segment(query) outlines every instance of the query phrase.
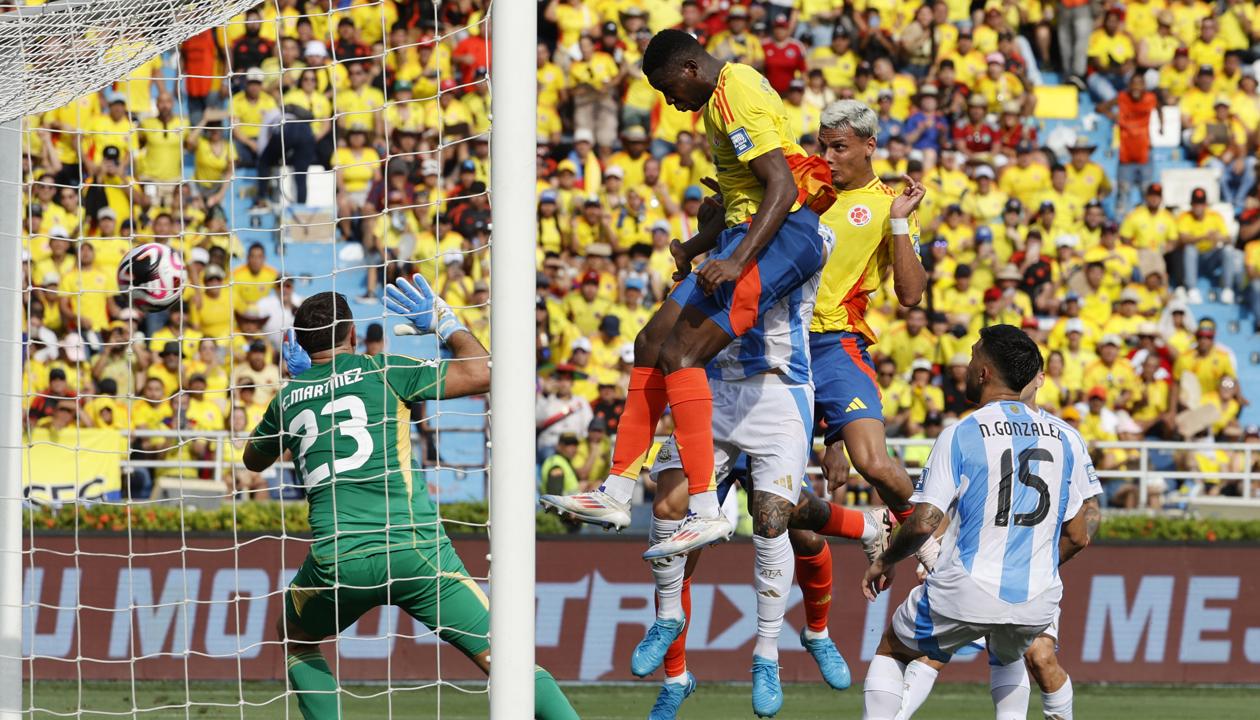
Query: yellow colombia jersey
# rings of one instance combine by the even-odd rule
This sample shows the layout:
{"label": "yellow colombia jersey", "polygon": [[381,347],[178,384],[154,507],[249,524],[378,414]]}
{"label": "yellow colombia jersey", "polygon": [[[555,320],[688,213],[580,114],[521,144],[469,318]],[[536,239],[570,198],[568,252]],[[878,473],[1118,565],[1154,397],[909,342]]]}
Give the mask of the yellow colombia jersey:
{"label": "yellow colombia jersey", "polygon": [[[835,332],[844,331],[861,334],[873,343],[877,341],[876,333],[866,321],[865,314],[870,294],[879,288],[891,269],[893,249],[889,218],[891,203],[898,193],[876,178],[862,188],[838,192],[837,200],[823,216],[822,221],[836,233],[837,244],[824,268],[816,300],[810,332]],[[917,247],[920,232],[917,217],[910,219],[911,238]]]}
{"label": "yellow colombia jersey", "polygon": [[725,202],[725,219],[728,226],[744,222],[757,211],[764,196],[764,189],[748,166],[749,162],[774,149],[782,149],[786,155],[805,153],[794,141],[795,135],[780,96],[771,88],[765,77],[748,65],[728,62],[720,72],[715,90],[703,112],[706,131],[716,167],[716,174]]}

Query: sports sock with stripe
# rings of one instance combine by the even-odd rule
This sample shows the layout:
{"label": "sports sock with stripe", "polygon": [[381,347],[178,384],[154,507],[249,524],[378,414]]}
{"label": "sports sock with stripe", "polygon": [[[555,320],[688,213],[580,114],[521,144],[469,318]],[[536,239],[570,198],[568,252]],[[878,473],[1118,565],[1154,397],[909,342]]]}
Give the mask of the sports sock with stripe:
{"label": "sports sock with stripe", "polygon": [[[685,676],[687,668],[686,657],[686,641],[691,622],[688,622],[679,635],[670,646],[667,651],[663,665],[666,676],[666,682],[685,682]],[[691,611],[690,578],[683,578],[680,599],[683,613],[690,618]]]}
{"label": "sports sock with stripe", "polygon": [[908,506],[903,510],[899,511],[889,507],[889,511],[899,524],[903,523],[913,512],[913,506]]}
{"label": "sports sock with stripe", "polygon": [[651,448],[656,427],[666,408],[666,387],[663,373],[658,369],[636,367],[632,369],[624,410],[619,419],[610,472],[601,489],[620,502],[629,502],[631,498],[641,470]]}
{"label": "sports sock with stripe", "polygon": [[535,676],[535,704],[534,716],[539,720],[580,720],[579,716],[574,709],[552,675],[546,670],[540,667],[536,667]]}
{"label": "sports sock with stripe", "polygon": [[311,650],[298,654],[290,654],[287,658],[287,672],[291,685],[297,693],[299,710],[305,720],[328,720],[340,717],[337,681],[322,654],[317,650]]}
{"label": "sports sock with stripe", "polygon": [[796,578],[803,595],[803,603],[806,619],[806,632],[814,634],[813,640],[826,635],[828,620],[832,599],[832,583],[833,579],[832,558],[829,546],[824,542],[822,551],[812,556],[796,556],[795,561]]}
{"label": "sports sock with stripe", "polygon": [[[681,599],[683,580],[687,559],[684,554],[672,557],[655,559],[649,563],[656,585],[657,617],[661,618],[676,619],[683,617],[683,610]],[[679,529],[683,521],[663,519],[653,515],[650,533],[650,545],[654,545],[669,538]]]}
{"label": "sports sock with stripe", "polygon": [[715,517],[718,513],[716,494],[713,490],[714,458],[714,447],[712,433],[712,396],[704,368],[685,368],[665,376],[666,394],[675,419],[675,435],[681,460],[687,477],[689,494],[695,496],[703,493],[713,495],[711,508],[704,506],[702,516]]}
{"label": "sports sock with stripe", "polygon": [[879,529],[869,524],[866,513],[829,502],[831,514],[826,524],[816,532],[825,535],[866,541],[874,538]]}
{"label": "sports sock with stripe", "polygon": [[757,656],[772,660],[778,660],[778,643],[792,581],[793,567],[793,555],[788,535],[785,533],[773,538],[754,536],[755,559],[754,566],[755,573],[754,584],[757,595],[757,636],[754,652]]}

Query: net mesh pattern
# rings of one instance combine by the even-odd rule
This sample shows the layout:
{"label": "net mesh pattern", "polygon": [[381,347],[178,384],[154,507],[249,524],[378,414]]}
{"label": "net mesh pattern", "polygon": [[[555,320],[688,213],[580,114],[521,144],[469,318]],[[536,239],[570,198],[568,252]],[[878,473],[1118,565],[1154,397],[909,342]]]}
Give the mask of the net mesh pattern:
{"label": "net mesh pattern", "polygon": [[[484,675],[449,642],[486,640],[487,626],[468,618],[468,605],[485,602],[488,402],[484,394],[452,399],[405,398],[390,390],[362,401],[388,406],[369,420],[335,382],[311,409],[312,426],[295,410],[279,412],[278,433],[288,439],[276,464],[259,474],[243,467],[244,448],[272,396],[291,386],[280,343],[302,301],[328,290],[346,296],[354,317],[358,352],[420,359],[447,372],[486,357],[456,358],[431,335],[401,334],[411,323],[384,310],[384,288],[399,277],[424,276],[483,345],[489,346],[489,106],[488,9],[450,18],[418,14],[419,3],[357,2],[330,7],[284,2],[94,2],[0,10],[0,115],[21,120],[23,285],[0,300],[21,303],[23,320],[23,671],[24,709],[41,716],[169,716],[196,713],[298,717],[295,689],[286,673],[285,632],[276,633],[287,587],[313,547],[306,498],[320,489],[308,479],[324,464],[326,483],[406,482],[406,491],[382,498],[377,511],[391,532],[451,533],[463,569],[428,551],[418,564],[383,559],[375,574],[327,578],[336,614],[347,613],[319,647],[340,684],[344,716],[442,713],[442,693],[485,693]],[[147,241],[178,249],[188,270],[183,299],[170,312],[145,309],[115,284],[120,255]],[[377,471],[364,474],[342,450],[371,435]],[[359,536],[351,511],[333,501],[334,535],[345,543]],[[435,513],[401,520],[398,502],[427,495]],[[300,441],[337,442],[336,458],[307,461]],[[348,597],[367,593],[381,606],[357,617]],[[474,65],[451,61],[456,49],[474,51]],[[390,448],[373,433],[396,428]],[[337,36],[341,23],[353,25],[356,39]],[[401,359],[368,374],[396,373]]]}

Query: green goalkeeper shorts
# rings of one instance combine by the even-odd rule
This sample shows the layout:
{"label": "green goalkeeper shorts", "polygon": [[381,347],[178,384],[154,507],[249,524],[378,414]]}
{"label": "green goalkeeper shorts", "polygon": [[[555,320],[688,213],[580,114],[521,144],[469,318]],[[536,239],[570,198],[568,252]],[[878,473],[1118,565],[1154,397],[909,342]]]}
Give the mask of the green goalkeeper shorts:
{"label": "green goalkeeper shorts", "polygon": [[285,611],[288,622],[316,638],[324,638],[344,630],[372,608],[394,604],[439,634],[441,638],[471,657],[488,649],[489,615],[487,598],[475,581],[469,577],[462,562],[451,545],[444,541],[438,548],[396,550],[329,563],[321,563],[308,556],[285,593]]}

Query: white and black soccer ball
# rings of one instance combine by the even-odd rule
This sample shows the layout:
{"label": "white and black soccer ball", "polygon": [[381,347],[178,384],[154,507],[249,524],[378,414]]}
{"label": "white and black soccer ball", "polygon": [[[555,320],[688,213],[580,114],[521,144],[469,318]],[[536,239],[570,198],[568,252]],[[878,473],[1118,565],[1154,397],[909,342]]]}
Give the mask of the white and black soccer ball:
{"label": "white and black soccer ball", "polygon": [[129,296],[132,306],[143,311],[159,311],[171,306],[181,298],[186,281],[185,266],[181,255],[177,250],[158,243],[145,243],[134,248],[121,260],[117,272],[117,279],[119,291]]}

